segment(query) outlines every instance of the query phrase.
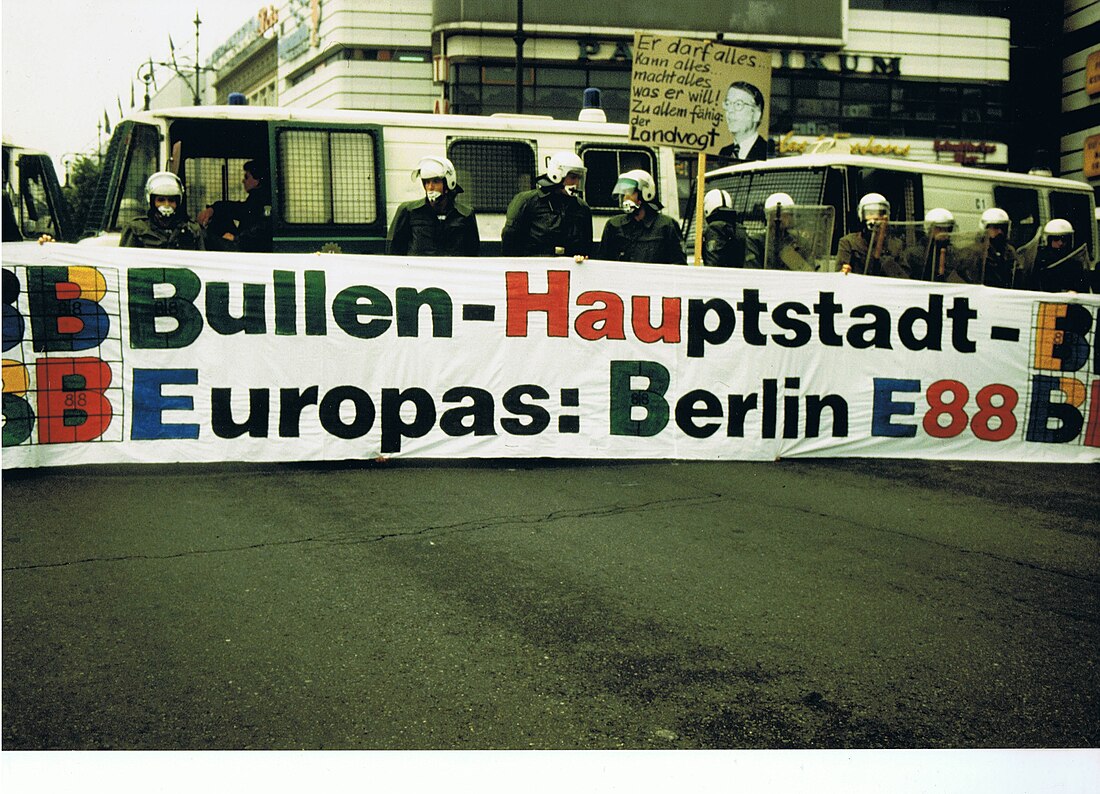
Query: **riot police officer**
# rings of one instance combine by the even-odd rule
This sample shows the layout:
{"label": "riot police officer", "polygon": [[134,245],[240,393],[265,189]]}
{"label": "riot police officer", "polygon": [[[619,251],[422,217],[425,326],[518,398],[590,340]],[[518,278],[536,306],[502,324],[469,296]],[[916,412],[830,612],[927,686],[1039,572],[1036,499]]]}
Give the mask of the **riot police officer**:
{"label": "riot police officer", "polygon": [[660,212],[662,205],[656,198],[656,187],[652,177],[647,171],[637,169],[621,173],[611,193],[619,198],[623,214],[612,217],[605,225],[601,241],[599,257],[606,260],[679,264],[687,264],[677,222]]}
{"label": "riot police officer", "polygon": [[480,240],[474,209],[463,200],[458,199],[463,189],[458,185],[455,167],[449,158],[430,156],[422,158],[412,174],[412,179],[420,181],[424,191],[424,197],[399,205],[388,233],[387,250],[389,254],[420,256],[479,256]]}
{"label": "riot police officer", "polygon": [[953,273],[948,276],[948,280],[952,281],[1006,288],[1013,288],[1016,277],[1017,252],[1008,240],[1012,222],[1004,209],[994,207],[984,211],[979,220],[980,233],[976,241],[961,252],[959,265]]}
{"label": "riot police officer", "polygon": [[1037,254],[1028,287],[1032,289],[1050,292],[1089,292],[1089,281],[1087,267],[1083,259],[1081,251],[1074,251],[1074,230],[1072,224],[1063,218],[1051,219],[1043,228],[1043,246]]}
{"label": "riot police officer", "polygon": [[857,206],[857,213],[861,226],[860,230],[843,236],[838,245],[838,252],[835,264],[837,270],[843,273],[856,273],[906,278],[908,274],[902,262],[902,245],[900,240],[888,234],[890,203],[881,193],[868,193],[861,198]]}
{"label": "riot police officer", "polygon": [[508,208],[505,224],[501,234],[502,253],[507,256],[548,256],[559,254],[581,257],[589,256],[593,247],[592,210],[582,198],[587,170],[579,156],[571,152],[557,152],[548,158],[545,173],[538,177],[535,188],[515,195]]}
{"label": "riot police officer", "polygon": [[174,173],[163,171],[154,173],[148,178],[145,188],[148,210],[146,214],[132,219],[124,227],[120,241],[120,247],[150,248],[184,250],[204,250],[204,237],[199,224],[189,218],[183,205],[184,190],[181,181]]}

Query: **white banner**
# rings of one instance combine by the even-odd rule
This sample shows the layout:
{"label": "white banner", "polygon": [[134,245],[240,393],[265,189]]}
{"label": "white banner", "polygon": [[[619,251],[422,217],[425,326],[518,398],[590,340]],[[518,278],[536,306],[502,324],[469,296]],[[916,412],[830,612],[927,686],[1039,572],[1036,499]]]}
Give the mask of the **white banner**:
{"label": "white banner", "polygon": [[1099,297],[1007,291],[962,285],[936,285],[856,275],[775,272],[547,259],[423,259],[373,256],[220,254],[19,244],[3,248],[3,468],[117,462],[369,460],[378,456],[743,459],[850,456],[1065,462],[1100,462]]}

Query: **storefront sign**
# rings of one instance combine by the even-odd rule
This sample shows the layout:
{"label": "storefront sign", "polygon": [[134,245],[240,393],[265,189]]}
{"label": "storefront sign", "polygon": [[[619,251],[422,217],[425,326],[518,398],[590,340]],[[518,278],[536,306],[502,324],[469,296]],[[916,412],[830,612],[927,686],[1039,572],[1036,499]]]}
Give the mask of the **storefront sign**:
{"label": "storefront sign", "polygon": [[217,48],[207,62],[208,66],[215,69],[220,68],[248,46],[261,34],[259,27],[259,19],[258,15],[251,18],[238,29],[233,35]]}
{"label": "storefront sign", "polygon": [[797,457],[870,457],[1100,463],[1100,377],[1095,375],[1100,296],[1038,293],[850,275],[546,259],[430,259],[347,255],[268,255],[97,248],[29,243],[3,246],[3,469],[97,463],[349,460],[388,456],[452,458],[737,459],[769,461]]}
{"label": "storefront sign", "polygon": [[1084,176],[1090,179],[1100,177],[1100,135],[1091,135],[1085,141],[1083,155],[1083,164]]}
{"label": "storefront sign", "polygon": [[1091,53],[1088,57],[1086,67],[1086,91],[1088,96],[1095,96],[1100,94],[1100,50]]}
{"label": "storefront sign", "polygon": [[777,152],[782,155],[835,152],[846,150],[852,154],[905,157],[910,155],[911,143],[898,143],[882,142],[871,136],[865,140],[855,140],[846,135],[838,135],[830,137],[820,135],[816,137],[797,136],[792,130],[779,137],[777,144]]}
{"label": "storefront sign", "polygon": [[985,161],[987,157],[997,151],[996,145],[984,141],[980,142],[963,141],[955,142],[944,140],[934,140],[933,149],[938,158],[941,153],[951,154],[954,161],[961,164],[974,164]]}
{"label": "storefront sign", "polygon": [[319,28],[322,10],[321,0],[290,0],[287,6],[290,16],[284,27],[284,35],[280,36],[278,51],[280,61],[293,61],[311,49],[319,46]]}
{"label": "storefront sign", "polygon": [[257,14],[258,32],[261,36],[278,24],[278,8],[273,5],[269,5],[260,9]]}
{"label": "storefront sign", "polygon": [[779,67],[786,69],[800,69],[816,71],[837,72],[845,74],[856,73],[867,73],[895,77],[901,77],[901,56],[874,56],[849,53],[828,53],[822,52],[779,50]]}

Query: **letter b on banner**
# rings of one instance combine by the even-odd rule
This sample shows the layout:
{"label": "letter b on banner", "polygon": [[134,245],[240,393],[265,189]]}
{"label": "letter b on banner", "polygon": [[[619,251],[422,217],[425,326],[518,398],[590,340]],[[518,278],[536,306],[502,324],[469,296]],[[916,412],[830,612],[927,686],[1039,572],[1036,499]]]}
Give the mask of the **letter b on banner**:
{"label": "letter b on banner", "polygon": [[109,328],[109,318],[99,303],[106,291],[105,281],[99,271],[90,267],[43,266],[27,268],[28,280],[27,297],[30,311],[33,342],[35,352],[66,352],[91,349],[97,346],[106,338]]}
{"label": "letter b on banner", "polygon": [[40,444],[65,443],[90,441],[102,435],[110,424],[113,413],[111,404],[104,393],[111,383],[112,375],[109,366],[97,358],[40,359],[36,364],[36,376],[38,388],[38,432]]}
{"label": "letter b on banner", "polygon": [[[610,426],[612,435],[649,437],[660,433],[666,426],[669,420],[669,405],[664,396],[670,384],[670,372],[658,362],[644,361],[612,361],[610,377]],[[635,377],[647,379],[648,383],[644,388],[634,388],[630,380]]]}

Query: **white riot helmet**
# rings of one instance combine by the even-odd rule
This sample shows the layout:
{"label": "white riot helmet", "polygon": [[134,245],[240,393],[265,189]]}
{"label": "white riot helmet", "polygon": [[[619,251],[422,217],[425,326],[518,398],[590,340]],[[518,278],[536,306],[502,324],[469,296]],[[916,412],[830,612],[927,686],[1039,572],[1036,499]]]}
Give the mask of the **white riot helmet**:
{"label": "white riot helmet", "polygon": [[766,214],[775,207],[780,206],[790,207],[794,205],[794,200],[789,194],[783,193],[773,193],[765,200],[764,209]]}
{"label": "white riot helmet", "polygon": [[944,208],[934,208],[927,212],[924,219],[926,230],[929,234],[935,229],[947,232],[954,232],[955,224],[955,220],[953,214],[948,210]]}
{"label": "white riot helmet", "polygon": [[652,202],[656,196],[656,188],[652,176],[646,171],[639,169],[635,169],[619,175],[618,179],[612,191],[612,195],[620,195],[637,190],[643,202]]}
{"label": "white riot helmet", "polygon": [[[181,181],[174,173],[166,171],[153,173],[148,179],[145,187],[147,203],[151,209],[153,207],[154,197],[159,196],[175,198],[177,206],[182,203],[183,189]],[[162,205],[156,208],[162,218],[170,218],[175,212],[175,207],[168,205]]]}
{"label": "white riot helmet", "polygon": [[991,226],[1003,226],[1005,234],[1007,235],[1011,224],[1010,219],[1006,211],[1000,208],[995,207],[985,210],[982,214],[979,221],[979,226],[981,230],[985,231]]}
{"label": "white riot helmet", "polygon": [[453,190],[457,184],[457,175],[454,165],[449,159],[442,157],[429,156],[421,159],[411,175],[414,181],[421,181],[429,179],[442,178],[449,190]]}
{"label": "white riot helmet", "polygon": [[709,217],[715,210],[724,208],[727,209],[732,208],[732,200],[730,195],[727,191],[715,188],[708,191],[704,196],[704,216]]}
{"label": "white riot helmet", "polygon": [[774,219],[777,213],[784,209],[789,210],[793,207],[795,202],[789,194],[783,193],[773,193],[765,200],[764,207],[765,216],[770,220]]}
{"label": "white riot helmet", "polygon": [[151,175],[146,182],[145,189],[147,202],[152,203],[152,196],[163,196],[174,197],[178,200],[182,198],[183,192],[182,183],[174,173],[162,170]]}
{"label": "white riot helmet", "polygon": [[891,207],[889,202],[882,194],[876,193],[868,193],[861,198],[857,206],[857,213],[860,221],[866,221],[869,214],[882,215],[889,216]]}
{"label": "white riot helmet", "polygon": [[1074,231],[1072,224],[1068,221],[1060,218],[1051,219],[1043,228],[1045,240],[1048,244],[1052,238],[1061,238],[1064,242],[1065,248],[1072,248]]}
{"label": "white riot helmet", "polygon": [[580,178],[575,190],[570,191],[568,185],[566,190],[572,194],[583,192],[587,170],[579,156],[571,152],[563,151],[552,154],[547,160],[545,173],[548,180],[553,184],[561,184],[569,174],[575,174]]}

